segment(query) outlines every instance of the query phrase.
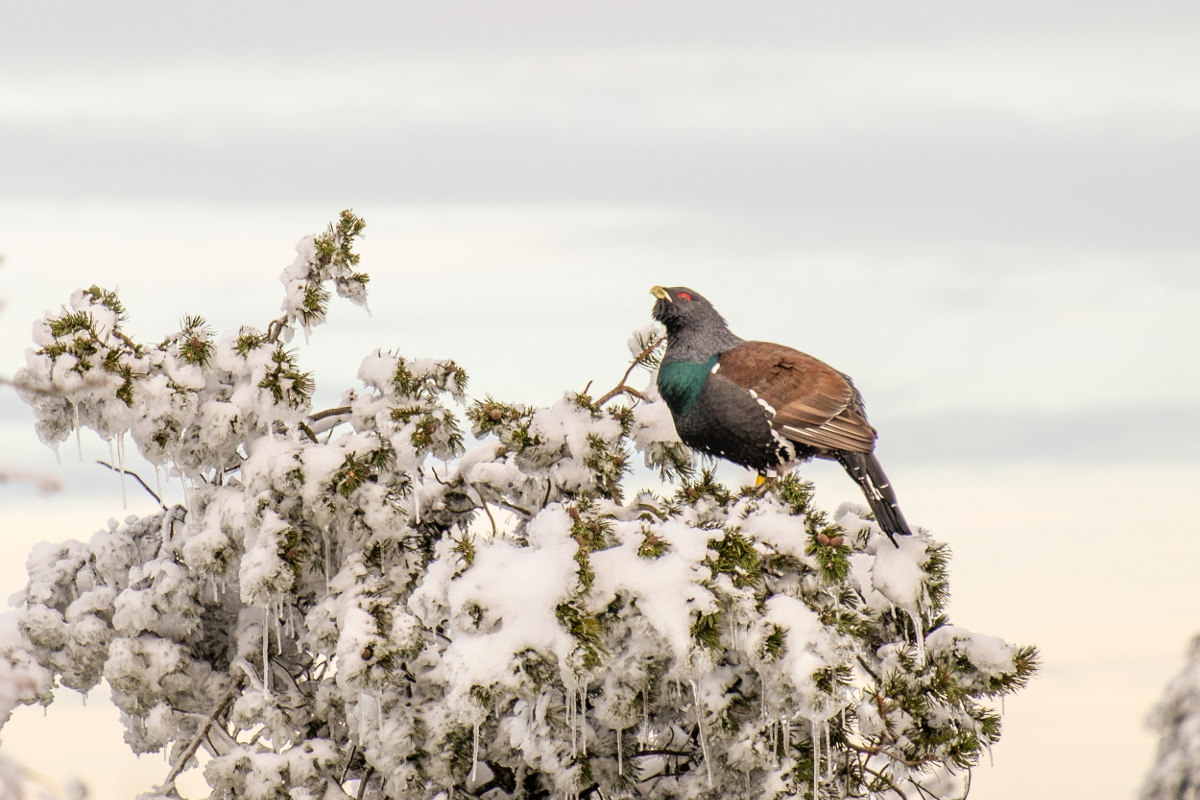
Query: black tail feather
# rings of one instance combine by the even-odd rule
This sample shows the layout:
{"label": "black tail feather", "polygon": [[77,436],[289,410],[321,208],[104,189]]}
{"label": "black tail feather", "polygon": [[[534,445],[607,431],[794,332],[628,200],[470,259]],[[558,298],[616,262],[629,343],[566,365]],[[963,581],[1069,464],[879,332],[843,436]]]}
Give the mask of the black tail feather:
{"label": "black tail feather", "polygon": [[837,459],[855,481],[859,484],[876,519],[891,541],[895,544],[895,535],[911,535],[912,531],[899,508],[895,494],[887,477],[873,453],[863,453],[840,451],[837,455]]}

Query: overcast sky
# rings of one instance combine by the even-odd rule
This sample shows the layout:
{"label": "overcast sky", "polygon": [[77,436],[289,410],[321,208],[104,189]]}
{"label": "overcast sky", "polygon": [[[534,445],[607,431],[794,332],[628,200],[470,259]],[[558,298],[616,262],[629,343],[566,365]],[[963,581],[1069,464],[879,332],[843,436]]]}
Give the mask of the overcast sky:
{"label": "overcast sky", "polygon": [[[0,15],[0,369],[7,376],[20,366],[32,321],[83,285],[120,286],[134,335],[156,342],[186,313],[204,314],[219,331],[278,315],[279,277],[296,241],[350,206],[368,220],[362,265],[371,275],[371,314],[338,306],[304,353],[323,402],[334,402],[367,352],[380,346],[416,356],[452,356],[470,371],[474,393],[545,404],[563,390],[613,384],[623,371],[629,332],[648,321],[650,284],[687,284],[709,296],[740,335],[794,345],[855,376],[881,437],[878,450],[909,518],[951,544],[955,623],[1043,647],[1044,676],[1009,704],[995,766],[978,769],[971,797],[1131,796],[1154,747],[1141,722],[1195,632],[1200,406],[1200,224],[1200,4],[1180,2],[683,3],[640,3],[9,3]],[[81,538],[122,509],[113,481],[63,447],[64,465],[36,442],[27,408],[0,391],[0,432],[6,464],[60,474],[68,491],[47,499],[0,484],[4,537],[0,595],[20,588],[22,555],[39,539]],[[165,774],[159,763],[127,766],[111,733],[84,738],[75,770],[93,779],[98,800],[131,796]],[[21,755],[115,717],[98,696],[85,711],[22,712],[2,741]],[[857,491],[835,468],[804,468],[831,509]],[[1093,769],[1095,736],[1119,756],[1108,774]],[[104,443],[84,437],[85,461],[108,455]],[[49,760],[41,768],[58,779],[70,772]]]}

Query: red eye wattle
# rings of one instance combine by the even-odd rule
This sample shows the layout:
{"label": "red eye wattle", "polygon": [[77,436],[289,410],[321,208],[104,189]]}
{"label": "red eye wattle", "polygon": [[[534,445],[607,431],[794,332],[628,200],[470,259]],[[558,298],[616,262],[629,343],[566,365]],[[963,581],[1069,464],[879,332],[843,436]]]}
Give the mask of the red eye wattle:
{"label": "red eye wattle", "polygon": [[688,301],[690,301],[692,298],[690,294],[686,292],[681,292],[676,295],[677,299]]}

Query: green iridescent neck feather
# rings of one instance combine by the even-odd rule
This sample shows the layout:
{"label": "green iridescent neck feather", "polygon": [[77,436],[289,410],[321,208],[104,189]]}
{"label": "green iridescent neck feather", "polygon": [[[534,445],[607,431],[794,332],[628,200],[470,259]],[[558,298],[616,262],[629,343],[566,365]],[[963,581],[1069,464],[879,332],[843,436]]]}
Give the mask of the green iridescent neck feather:
{"label": "green iridescent neck feather", "polygon": [[704,362],[676,361],[663,363],[658,372],[657,383],[660,393],[674,415],[685,413],[698,401],[702,389],[718,360],[719,356],[713,356]]}

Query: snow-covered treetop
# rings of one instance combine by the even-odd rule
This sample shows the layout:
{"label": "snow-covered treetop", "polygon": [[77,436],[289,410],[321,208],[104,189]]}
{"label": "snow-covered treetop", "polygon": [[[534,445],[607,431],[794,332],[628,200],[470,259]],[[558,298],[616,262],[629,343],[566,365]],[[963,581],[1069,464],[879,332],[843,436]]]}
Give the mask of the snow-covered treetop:
{"label": "snow-covered treetop", "polygon": [[1148,720],[1150,726],[1160,737],[1154,761],[1144,780],[1140,795],[1141,800],[1185,800],[1196,796],[1200,788],[1200,635],[1191,641],[1183,670],[1170,681],[1163,696],[1151,711]]}
{"label": "snow-covered treetop", "polygon": [[[0,666],[25,676],[13,699],[49,703],[55,682],[86,692],[106,678],[136,753],[168,749],[172,768],[152,797],[173,796],[177,774],[200,763],[213,798],[510,797],[954,796],[956,781],[999,737],[1000,719],[989,700],[1022,687],[1036,669],[1036,651],[949,625],[943,613],[949,584],[947,548],[922,532],[893,546],[859,506],[846,504],[830,517],[813,506],[811,487],[793,474],[758,489],[724,487],[683,448],[654,389],[628,386],[630,374],[655,368],[662,331],[646,326],[629,342],[634,362],[613,390],[598,398],[574,391],[542,409],[466,393],[467,372],[451,359],[415,359],[381,349],[367,355],[341,407],[312,412],[313,379],[287,344],[297,329],[322,325],[332,286],[362,305],[367,281],[351,248],[363,222],[347,211],[324,235],[300,241],[297,260],[284,271],[284,315],[261,328],[244,326],[219,337],[195,316],[155,346],[134,342],[121,330],[126,313],[115,293],[95,287],[74,294],[67,309],[38,323],[26,366],[17,376],[44,442],[56,445],[86,427],[117,443],[122,469],[127,438],[154,468],[185,481],[185,504],[103,527],[88,540],[41,545],[31,556],[17,635],[4,645]],[[638,489],[633,470],[635,456],[659,475],[660,485]]]}

